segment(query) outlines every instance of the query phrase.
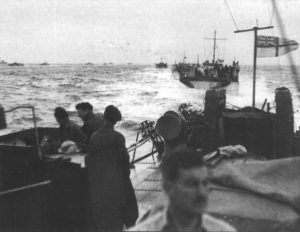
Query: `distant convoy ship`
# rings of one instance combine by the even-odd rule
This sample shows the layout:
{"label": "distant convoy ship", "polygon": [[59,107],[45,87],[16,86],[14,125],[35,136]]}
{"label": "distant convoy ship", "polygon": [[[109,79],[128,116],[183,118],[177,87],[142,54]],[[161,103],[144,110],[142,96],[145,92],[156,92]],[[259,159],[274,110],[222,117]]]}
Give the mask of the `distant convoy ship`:
{"label": "distant convoy ship", "polygon": [[8,66],[24,66],[24,64],[15,62],[13,63],[9,63]]}
{"label": "distant convoy ship", "polygon": [[7,62],[3,60],[1,60],[0,63],[0,65],[7,65]]}
{"label": "distant convoy ship", "polygon": [[238,82],[239,78],[239,70],[240,72],[239,62],[233,61],[231,65],[224,65],[224,59],[215,58],[216,42],[217,38],[216,37],[216,30],[214,34],[213,58],[211,62],[207,60],[201,64],[199,62],[199,57],[197,64],[184,63],[185,57],[182,63],[179,63],[172,66],[172,72],[178,72],[180,77],[180,81],[187,86],[191,88],[200,88],[204,87],[203,82],[210,82],[210,87],[220,87],[228,85],[232,82]]}
{"label": "distant convoy ship", "polygon": [[163,68],[167,68],[168,67],[167,62],[163,62],[162,57],[160,62],[155,64],[156,68],[160,68],[159,69]]}
{"label": "distant convoy ship", "polygon": [[1,60],[0,62],[0,66],[24,66],[24,64],[15,62],[13,63],[9,63],[4,60]]}
{"label": "distant convoy ship", "polygon": [[[4,60],[1,60],[0,62],[0,66],[13,66],[11,67],[18,66],[24,66],[24,64],[22,63],[17,62],[9,63]],[[42,62],[44,63],[40,63],[39,65],[43,66],[47,66],[50,65],[46,62]]]}

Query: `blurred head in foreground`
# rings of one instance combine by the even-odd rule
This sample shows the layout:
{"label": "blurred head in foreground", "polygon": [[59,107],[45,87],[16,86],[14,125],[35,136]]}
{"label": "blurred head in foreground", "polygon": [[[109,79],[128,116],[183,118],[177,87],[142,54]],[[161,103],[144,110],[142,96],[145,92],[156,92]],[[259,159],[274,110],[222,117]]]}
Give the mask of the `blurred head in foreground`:
{"label": "blurred head in foreground", "polygon": [[193,215],[197,214],[201,214],[206,211],[208,199],[209,189],[208,185],[210,173],[208,169],[205,165],[200,154],[192,150],[185,149],[179,151],[171,152],[164,157],[163,158],[160,167],[163,179],[163,188],[169,199],[171,209]]}

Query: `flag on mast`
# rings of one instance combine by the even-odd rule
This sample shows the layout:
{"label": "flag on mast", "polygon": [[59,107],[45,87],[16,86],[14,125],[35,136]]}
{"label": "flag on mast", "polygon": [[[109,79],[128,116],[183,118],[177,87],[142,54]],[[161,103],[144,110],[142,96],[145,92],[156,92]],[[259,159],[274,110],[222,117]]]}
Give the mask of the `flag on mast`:
{"label": "flag on mast", "polygon": [[298,44],[296,41],[287,39],[286,38],[282,38],[270,36],[257,36],[256,44],[257,48],[257,56],[258,58],[269,57],[277,57],[293,51],[297,49],[298,48]]}

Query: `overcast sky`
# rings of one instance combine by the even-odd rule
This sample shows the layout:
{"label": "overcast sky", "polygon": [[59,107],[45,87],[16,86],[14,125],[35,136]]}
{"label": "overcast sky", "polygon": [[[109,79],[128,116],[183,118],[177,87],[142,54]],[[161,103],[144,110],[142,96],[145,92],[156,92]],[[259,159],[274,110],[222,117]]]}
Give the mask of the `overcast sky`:
{"label": "overcast sky", "polygon": [[[185,53],[190,62],[196,62],[198,53],[201,60],[212,59],[213,40],[204,40],[204,37],[213,37],[214,30],[217,30],[217,37],[227,39],[218,41],[217,56],[230,63],[234,58],[242,64],[253,64],[253,32],[241,33],[232,33],[237,29],[226,6],[227,2],[239,30],[251,28],[258,22],[258,26],[268,26],[272,23],[274,29],[258,32],[263,35],[280,35],[276,16],[272,17],[273,8],[270,0],[112,0],[0,0],[0,58],[9,62],[38,63],[42,62],[57,63],[84,63],[88,62],[101,63],[105,62],[124,63],[153,63],[159,61],[161,56],[170,63],[181,60]],[[300,1],[294,0],[277,0],[287,37],[300,42]],[[279,58],[260,59],[257,64],[287,64],[287,56]],[[299,49],[293,53],[294,61],[300,66],[300,53]]]}

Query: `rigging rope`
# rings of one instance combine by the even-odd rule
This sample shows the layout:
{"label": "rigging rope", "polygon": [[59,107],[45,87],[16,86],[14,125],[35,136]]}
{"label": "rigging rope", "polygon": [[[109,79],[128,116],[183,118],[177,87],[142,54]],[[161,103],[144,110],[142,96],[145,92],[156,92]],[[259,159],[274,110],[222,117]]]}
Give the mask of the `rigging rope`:
{"label": "rigging rope", "polygon": [[232,107],[237,109],[241,109],[241,107],[236,106],[228,102],[226,102],[226,104],[232,106]]}
{"label": "rigging rope", "polygon": [[216,48],[217,54],[216,60],[219,58],[221,58],[218,46],[216,44]]}
{"label": "rigging rope", "polygon": [[225,42],[223,50],[223,58],[225,61],[225,58],[227,50],[227,44]]}
{"label": "rigging rope", "polygon": [[216,59],[219,58],[225,60],[226,48],[225,44],[223,47],[223,51],[219,51],[222,50],[218,48],[220,47],[216,45],[216,47],[217,55],[218,55]]}
{"label": "rigging rope", "polygon": [[[280,59],[276,59],[278,68],[279,68],[280,77],[282,80],[283,76],[283,73],[282,66],[280,62]],[[273,37],[277,37],[277,35],[275,35],[274,29],[271,29]],[[273,14],[275,9],[274,6],[273,4],[273,6]]]}
{"label": "rigging rope", "polygon": [[270,27],[272,25],[275,13],[275,4],[272,4],[273,7],[272,12],[271,18],[270,21]]}
{"label": "rigging rope", "polygon": [[224,1],[229,12],[234,24],[236,28],[236,30],[240,30],[239,29],[236,22],[230,9],[228,5],[226,0],[224,0]]}
{"label": "rigging rope", "polygon": [[[291,65],[291,69],[293,76],[293,78],[297,87],[298,91],[300,91],[300,80],[298,79],[299,75],[297,70],[296,67],[294,60],[290,52],[289,54],[288,52],[287,56],[290,67]],[[275,16],[278,23],[279,31],[281,35],[285,38],[286,38],[286,32],[280,15],[276,1],[277,0],[271,0],[272,2],[273,3]]]}

